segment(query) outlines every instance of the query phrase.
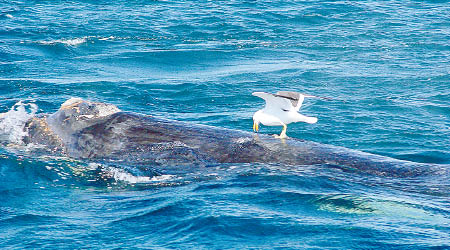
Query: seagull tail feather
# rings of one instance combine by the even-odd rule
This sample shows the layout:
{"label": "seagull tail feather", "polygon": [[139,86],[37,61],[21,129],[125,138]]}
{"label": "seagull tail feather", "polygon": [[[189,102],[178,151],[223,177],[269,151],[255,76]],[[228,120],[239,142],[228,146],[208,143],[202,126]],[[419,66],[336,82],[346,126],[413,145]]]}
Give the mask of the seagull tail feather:
{"label": "seagull tail feather", "polygon": [[313,124],[317,122],[319,120],[315,117],[310,117],[302,115],[300,115],[299,120],[299,121],[304,122],[311,124]]}

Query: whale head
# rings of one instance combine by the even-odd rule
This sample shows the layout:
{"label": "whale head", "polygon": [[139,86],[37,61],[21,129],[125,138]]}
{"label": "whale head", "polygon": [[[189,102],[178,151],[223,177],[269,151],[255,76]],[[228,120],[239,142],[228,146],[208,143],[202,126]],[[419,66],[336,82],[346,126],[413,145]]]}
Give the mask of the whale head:
{"label": "whale head", "polygon": [[85,128],[101,122],[105,117],[121,111],[115,105],[103,103],[87,101],[80,98],[71,98],[62,104],[58,111],[50,115],[46,119],[49,127],[53,131],[64,141],[68,142],[73,134]]}

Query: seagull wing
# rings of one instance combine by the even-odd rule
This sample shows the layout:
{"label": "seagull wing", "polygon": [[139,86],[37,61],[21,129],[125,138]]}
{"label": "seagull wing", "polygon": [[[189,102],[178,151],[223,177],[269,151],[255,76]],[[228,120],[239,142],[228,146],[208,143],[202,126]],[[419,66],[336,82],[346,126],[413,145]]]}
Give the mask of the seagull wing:
{"label": "seagull wing", "polygon": [[288,111],[295,108],[292,103],[290,99],[285,98],[285,97],[272,94],[263,92],[255,92],[251,94],[258,97],[259,97],[265,100],[266,102],[266,109],[280,110],[278,109],[280,109],[284,111]]}
{"label": "seagull wing", "polygon": [[275,94],[276,97],[284,98],[290,101],[293,108],[298,112],[303,102],[305,97],[304,95],[297,92],[285,91],[280,91]]}

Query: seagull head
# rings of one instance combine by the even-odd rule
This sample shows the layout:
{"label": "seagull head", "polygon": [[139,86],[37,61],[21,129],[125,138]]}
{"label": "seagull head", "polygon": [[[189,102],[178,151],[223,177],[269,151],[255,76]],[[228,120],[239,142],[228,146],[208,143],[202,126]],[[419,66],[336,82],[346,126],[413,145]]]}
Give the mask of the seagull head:
{"label": "seagull head", "polygon": [[253,131],[258,132],[259,130],[260,118],[262,110],[260,110],[256,112],[255,113],[253,116]]}

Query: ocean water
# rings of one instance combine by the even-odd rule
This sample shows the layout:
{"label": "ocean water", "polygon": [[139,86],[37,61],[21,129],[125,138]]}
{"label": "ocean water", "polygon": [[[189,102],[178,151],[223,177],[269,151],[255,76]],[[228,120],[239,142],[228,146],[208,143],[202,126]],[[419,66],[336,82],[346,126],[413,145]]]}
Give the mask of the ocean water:
{"label": "ocean water", "polygon": [[[450,176],[430,175],[404,178],[372,175],[319,165],[305,166],[288,166],[280,164],[220,164],[215,167],[158,176],[136,176],[124,170],[125,166],[109,166],[59,155],[37,154],[21,143],[23,121],[36,114],[55,112],[66,99],[76,97],[113,104],[124,110],[195,123],[248,131],[252,130],[252,114],[264,105],[264,101],[250,94],[255,91],[274,92],[287,89],[331,99],[307,99],[301,110],[302,114],[318,117],[317,124],[290,124],[287,131],[290,137],[334,145],[410,161],[450,167],[450,4],[446,1],[387,0],[383,1],[207,1],[148,1],[140,0],[26,1],[0,0],[0,112],[9,114],[0,124],[0,135],[5,142],[0,149],[0,249],[11,249],[450,249]],[[280,133],[280,127],[262,127],[260,133],[269,134]]]}

